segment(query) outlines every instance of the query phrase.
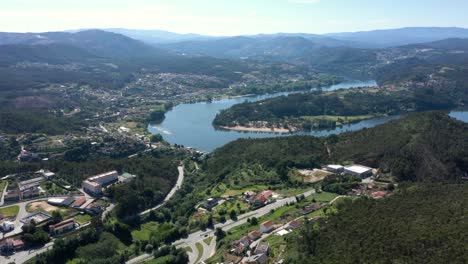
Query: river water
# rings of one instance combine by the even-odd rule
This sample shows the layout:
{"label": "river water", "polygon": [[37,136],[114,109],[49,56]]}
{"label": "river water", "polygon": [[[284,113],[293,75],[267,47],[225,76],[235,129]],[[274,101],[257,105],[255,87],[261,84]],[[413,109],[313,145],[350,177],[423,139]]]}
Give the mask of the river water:
{"label": "river water", "polygon": [[[209,103],[205,102],[188,104],[182,104],[178,105],[168,112],[164,121],[160,124],[147,126],[149,131],[154,134],[160,133],[165,140],[172,144],[177,144],[195,148],[200,150],[209,152],[230,142],[240,138],[262,138],[291,135],[302,135],[323,136],[373,127],[391,120],[399,118],[399,116],[394,116],[371,119],[329,130],[316,130],[286,134],[272,133],[245,132],[218,130],[213,127],[212,122],[216,115],[220,110],[228,108],[235,104],[241,103],[245,101],[257,101],[277,96],[289,94],[291,92],[282,92],[271,94],[219,100]],[[376,85],[375,81],[369,81],[367,82],[347,82],[322,89],[326,90],[348,89],[354,87],[368,87]],[[457,118],[468,122],[468,112],[451,112]]]}

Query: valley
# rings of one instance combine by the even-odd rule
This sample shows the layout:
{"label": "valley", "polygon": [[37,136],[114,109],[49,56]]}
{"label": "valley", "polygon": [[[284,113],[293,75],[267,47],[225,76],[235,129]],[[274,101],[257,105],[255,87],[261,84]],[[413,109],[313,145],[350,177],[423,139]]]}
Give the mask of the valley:
{"label": "valley", "polygon": [[[466,30],[433,29],[437,34],[421,34],[431,29],[412,28],[385,31],[396,39],[387,43],[359,32],[351,34],[270,34],[249,36],[217,37],[119,29],[36,33],[0,33],[0,151],[1,223],[0,262],[77,264],[140,263],[175,264],[198,263],[347,263],[384,261],[439,263],[450,257],[461,263],[468,257],[462,247],[466,232],[466,185],[468,166],[468,132],[466,108],[468,95]],[[423,35],[401,38],[409,30]],[[367,34],[383,37],[380,31]]]}

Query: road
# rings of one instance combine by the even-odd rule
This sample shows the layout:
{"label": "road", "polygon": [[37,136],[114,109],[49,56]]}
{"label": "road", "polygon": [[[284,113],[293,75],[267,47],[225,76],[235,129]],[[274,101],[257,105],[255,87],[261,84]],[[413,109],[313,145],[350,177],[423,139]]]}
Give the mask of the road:
{"label": "road", "polygon": [[[21,251],[17,253],[9,259],[7,259],[2,256],[0,258],[0,263],[4,263],[4,259],[6,264],[13,259],[16,259],[16,263],[23,263],[37,255],[46,251],[53,246],[53,241],[41,248],[36,250],[30,251]],[[146,214],[153,210],[157,209],[164,205],[169,199],[173,197],[173,196],[183,183],[184,179],[184,166],[178,166],[178,172],[179,172],[177,181],[175,186],[171,190],[166,197],[162,203],[155,207],[147,210],[141,213],[140,215]],[[103,213],[104,218],[110,211],[114,209],[115,205],[116,204],[112,204],[106,208],[106,209]],[[29,201],[17,204],[17,206],[21,204],[20,208],[20,213],[23,208],[24,212],[26,212],[25,208],[28,203],[36,201],[36,200]],[[79,227],[82,228],[88,225],[86,225]],[[20,219],[19,217],[16,219]],[[37,199],[42,200],[44,199]],[[21,214],[19,213],[18,216]],[[62,197],[57,197],[60,198]]]}
{"label": "road", "polygon": [[0,190],[1,193],[0,198],[0,205],[1,207],[4,203],[4,196],[6,192],[8,186],[8,182],[7,181],[3,190]]}
{"label": "road", "polygon": [[[13,206],[19,206],[19,211],[14,222],[15,228],[15,229],[7,233],[2,233],[2,238],[4,238],[14,236],[21,233],[23,224],[19,221],[25,217],[29,214],[26,210],[26,207],[28,203],[46,200],[48,199],[43,197],[37,199],[29,200],[17,203],[10,204],[0,207],[1,208],[3,208]],[[53,198],[61,198],[65,199],[69,196],[57,196]]]}
{"label": "road", "polygon": [[140,216],[147,214],[152,211],[156,210],[161,207],[168,201],[172,198],[177,191],[182,185],[184,180],[184,167],[182,166],[178,166],[178,177],[177,181],[175,185],[171,190],[163,201],[163,202],[156,206],[152,208],[146,210],[140,213]]}
{"label": "road", "polygon": [[[208,246],[202,241],[209,237],[213,237],[213,243],[215,240],[215,232],[216,228],[220,228],[225,231],[246,223],[248,218],[254,217],[259,218],[269,213],[271,210],[279,208],[292,202],[296,202],[295,196],[292,196],[267,205],[254,211],[251,211],[238,216],[238,220],[234,221],[230,219],[223,223],[216,224],[213,230],[203,231],[199,231],[192,233],[186,238],[176,241],[171,245],[175,245],[178,248],[184,248],[188,247],[192,248],[193,253],[189,254],[190,262],[191,264],[195,263],[198,255],[198,251],[195,245],[198,242],[204,246],[203,255],[199,261],[204,261],[214,254],[215,244]],[[152,258],[152,255],[144,253],[146,254],[141,255],[126,262],[128,264],[136,264]],[[303,193],[306,198],[316,192],[315,190],[311,190]]]}

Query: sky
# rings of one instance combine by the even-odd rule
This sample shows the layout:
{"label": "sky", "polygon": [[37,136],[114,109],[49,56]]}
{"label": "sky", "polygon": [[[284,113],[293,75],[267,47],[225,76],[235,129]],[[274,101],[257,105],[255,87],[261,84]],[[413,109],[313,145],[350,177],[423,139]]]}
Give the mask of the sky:
{"label": "sky", "polygon": [[182,33],[194,33],[221,36],[284,32],[293,33],[323,33],[360,31],[406,27],[411,26],[438,26],[442,27],[453,26],[468,28],[468,0],[463,0],[0,0],[0,31],[11,32],[39,32],[91,28],[159,29]]}

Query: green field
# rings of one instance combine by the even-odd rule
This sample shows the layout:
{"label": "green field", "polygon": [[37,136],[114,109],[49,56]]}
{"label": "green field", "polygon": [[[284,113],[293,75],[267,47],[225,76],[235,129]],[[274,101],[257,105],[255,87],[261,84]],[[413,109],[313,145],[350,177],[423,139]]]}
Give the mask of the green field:
{"label": "green field", "polygon": [[159,230],[160,226],[160,224],[156,222],[148,222],[141,225],[140,230],[136,230],[132,231],[132,236],[133,240],[137,240],[141,241],[146,240],[146,241],[149,240],[152,232],[156,232]]}
{"label": "green field", "polygon": [[195,245],[198,251],[198,255],[196,260],[195,263],[198,263],[199,261],[202,257],[204,252],[204,248],[202,244],[198,242]]}
{"label": "green field", "polygon": [[202,241],[208,246],[209,246],[214,237],[209,237],[205,239]]}
{"label": "green field", "polygon": [[7,183],[6,181],[0,181],[0,195],[3,195],[3,191]]}
{"label": "green field", "polygon": [[74,219],[81,225],[85,224],[91,221],[91,216],[87,214],[79,214],[75,216]]}
{"label": "green field", "polygon": [[14,217],[18,214],[19,210],[19,206],[13,205],[15,206],[11,206],[3,208],[0,209],[0,214],[3,214],[5,218],[6,217]]}

